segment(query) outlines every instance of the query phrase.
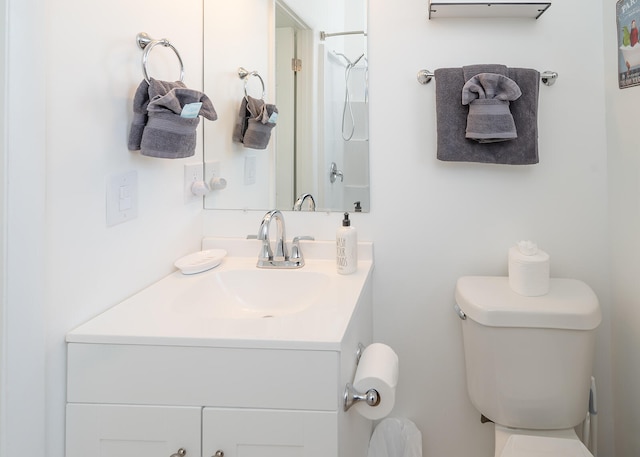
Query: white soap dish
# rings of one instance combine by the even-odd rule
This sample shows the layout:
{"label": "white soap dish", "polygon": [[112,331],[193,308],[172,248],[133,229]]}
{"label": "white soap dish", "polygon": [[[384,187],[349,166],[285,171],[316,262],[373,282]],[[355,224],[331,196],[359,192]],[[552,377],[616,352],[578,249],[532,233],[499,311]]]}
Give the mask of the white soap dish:
{"label": "white soap dish", "polygon": [[183,257],[177,260],[174,265],[184,274],[194,274],[206,271],[219,265],[228,252],[223,249],[210,249],[207,250],[196,252]]}

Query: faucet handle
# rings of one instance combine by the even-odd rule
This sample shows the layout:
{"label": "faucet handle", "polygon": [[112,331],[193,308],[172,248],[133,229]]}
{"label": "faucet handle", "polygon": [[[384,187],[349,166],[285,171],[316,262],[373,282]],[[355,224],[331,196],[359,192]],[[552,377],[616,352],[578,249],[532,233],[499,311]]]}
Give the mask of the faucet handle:
{"label": "faucet handle", "polygon": [[299,241],[302,240],[314,240],[314,237],[310,236],[297,236],[292,239],[291,255],[290,259],[293,260],[302,259],[303,257],[302,252],[300,248]]}

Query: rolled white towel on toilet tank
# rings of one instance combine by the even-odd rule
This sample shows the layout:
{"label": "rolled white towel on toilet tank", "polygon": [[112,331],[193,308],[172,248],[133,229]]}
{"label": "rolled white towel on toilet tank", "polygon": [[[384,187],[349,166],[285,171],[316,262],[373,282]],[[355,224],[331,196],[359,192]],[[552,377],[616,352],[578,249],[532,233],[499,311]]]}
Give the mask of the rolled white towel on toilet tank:
{"label": "rolled white towel on toilet tank", "polygon": [[509,284],[512,290],[517,293],[524,296],[540,296],[549,293],[550,263],[550,258],[548,254],[540,249],[533,243],[529,241],[521,241],[517,245],[510,248],[508,255],[508,266]]}

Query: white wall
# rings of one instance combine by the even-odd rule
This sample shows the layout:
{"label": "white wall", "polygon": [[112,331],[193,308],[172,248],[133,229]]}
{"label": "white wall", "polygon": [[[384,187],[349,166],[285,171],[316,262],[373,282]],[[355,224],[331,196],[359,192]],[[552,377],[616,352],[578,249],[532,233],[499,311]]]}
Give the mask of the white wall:
{"label": "white wall", "polygon": [[640,253],[640,242],[638,235],[640,228],[640,158],[637,145],[637,130],[638,104],[640,100],[640,86],[619,90],[617,78],[617,37],[615,9],[615,0],[603,0],[604,9],[603,13],[605,54],[605,91],[607,99],[607,114],[609,173],[609,196],[612,260],[611,268],[612,288],[612,324],[613,363],[615,402],[615,433],[616,457],[632,457],[640,454],[640,410],[640,393],[637,387],[637,380],[640,376],[640,360],[637,355],[640,344],[640,288],[638,282],[640,271],[637,258]]}
{"label": "white wall", "polygon": [[[375,339],[390,344],[399,353],[401,374],[395,414],[413,419],[423,432],[424,456],[492,457],[492,426],[481,423],[466,394],[460,324],[452,309],[455,279],[462,275],[506,275],[507,248],[520,239],[533,239],[552,256],[552,276],[580,278],[592,286],[600,298],[605,318],[599,330],[596,372],[599,388],[600,456],[613,456],[610,366],[610,312],[607,231],[607,169],[603,82],[602,5],[599,1],[559,0],[538,20],[427,20],[427,1],[407,0],[400,7],[394,2],[370,0],[369,43],[371,128],[371,214],[353,214],[361,238],[375,241]],[[553,87],[540,87],[539,133],[540,165],[522,167],[438,162],[435,156],[435,83],[423,87],[416,82],[417,70],[485,62],[557,71],[561,77]],[[226,235],[256,233],[261,212],[206,212],[205,233]],[[340,220],[339,214],[286,215],[288,236],[308,234],[331,239]]]}
{"label": "white wall", "polygon": [[[593,287],[601,300],[605,317],[599,331],[595,374],[599,383],[601,456],[613,456],[609,339],[610,312],[607,240],[607,172],[602,83],[602,25],[600,1],[558,0],[538,21],[482,20],[426,20],[426,2],[412,0],[398,8],[386,1],[371,1],[370,25],[372,184],[371,222],[376,249],[376,280],[375,337],[397,348],[401,362],[400,392],[396,412],[414,419],[422,429],[426,456],[446,455],[454,457],[491,455],[492,426],[483,425],[466,397],[459,321],[452,311],[454,286],[457,276],[469,274],[506,274],[507,248],[520,239],[532,239],[550,254],[552,276],[581,278]],[[528,167],[441,163],[435,160],[434,87],[416,84],[416,70],[486,62],[558,71],[560,78],[553,87],[540,87],[539,126],[540,164]]]}
{"label": "white wall", "polygon": [[[375,339],[393,345],[401,359],[401,377],[395,414],[413,419],[423,432],[424,456],[492,456],[492,426],[483,424],[466,397],[460,327],[452,310],[455,279],[463,274],[506,274],[506,249],[519,239],[533,239],[552,255],[552,275],[581,278],[592,286],[601,299],[605,318],[599,332],[596,374],[599,382],[600,456],[613,456],[609,332],[610,317],[607,210],[607,171],[603,81],[602,4],[596,0],[558,0],[539,21],[453,20],[427,21],[426,0],[408,0],[401,4],[380,0],[370,0],[369,33],[372,213],[353,215],[361,239],[375,240]],[[173,259],[196,248],[201,233],[231,235],[256,233],[262,212],[206,211],[203,219],[199,205],[184,205],[182,198],[182,166],[189,160],[166,161],[142,158],[125,150],[131,98],[141,76],[134,38],[139,31],[170,38],[183,55],[189,86],[201,85],[201,1],[153,2],[116,0],[104,4],[74,0],[10,0],[22,29],[11,32],[13,38],[45,36],[42,55],[16,40],[16,76],[35,65],[17,58],[41,58],[46,74],[46,104],[14,108],[20,115],[10,155],[33,154],[36,160],[22,159],[37,171],[46,169],[46,187],[28,200],[15,192],[10,200],[24,220],[39,222],[40,212],[47,218],[35,228],[35,240],[17,232],[20,219],[12,227],[17,246],[44,248],[27,256],[36,267],[34,288],[8,301],[9,326],[16,324],[7,349],[13,360],[14,386],[31,378],[20,362],[35,361],[37,377],[19,392],[22,399],[33,393],[35,403],[25,410],[10,404],[13,433],[3,447],[15,456],[35,429],[27,454],[62,457],[64,433],[64,333],[172,270]],[[418,69],[491,62],[559,71],[560,78],[554,87],[541,86],[539,127],[541,164],[528,167],[440,163],[435,158],[434,84],[422,87],[414,79]],[[132,221],[107,229],[104,219],[104,181],[110,174],[137,169],[140,186],[140,215]],[[286,214],[289,235],[307,234],[326,239],[333,238],[340,214]],[[637,206],[621,208],[637,178],[626,162],[612,163],[623,187],[611,187],[620,201],[616,219],[637,226]],[[18,179],[30,174],[19,166],[10,171],[17,192],[28,187]],[[20,270],[10,285],[30,284],[31,270]],[[633,261],[618,248],[619,271]],[[28,81],[9,81],[10,87],[25,89]],[[634,296],[630,274],[624,296]],[[629,332],[621,335],[620,343],[633,342]],[[35,12],[44,22],[26,23]],[[632,231],[625,232],[623,240],[631,244]],[[26,350],[20,344],[35,340]]]}
{"label": "white wall", "polygon": [[[269,44],[275,40],[275,24],[273,2],[266,0],[243,0],[219,4],[209,1],[205,7],[205,20],[208,30],[204,38],[205,60],[204,90],[215,101],[219,111],[219,121],[206,125],[204,130],[207,147],[207,162],[217,162],[221,177],[227,180],[227,188],[211,193],[207,198],[207,206],[226,209],[248,207],[247,202],[258,202],[259,207],[271,207],[275,199],[275,189],[272,170],[269,166],[275,156],[274,141],[270,141],[265,150],[250,149],[232,141],[232,134],[244,94],[245,82],[238,77],[238,68],[243,67],[250,72],[257,71],[265,83],[266,103],[275,103],[273,69],[274,54],[269,52]],[[260,98],[262,89],[260,79],[251,75],[246,82],[247,93],[255,98]],[[246,184],[245,163],[246,159],[255,160],[255,182]],[[248,29],[252,33],[243,33]]]}
{"label": "white wall", "polygon": [[[8,421],[2,451],[9,454],[64,456],[65,352],[64,333],[172,271],[173,260],[198,248],[202,232],[201,204],[184,204],[182,189],[185,163],[201,162],[201,151],[195,159],[167,160],[146,158],[126,150],[133,94],[141,78],[141,51],[134,40],[138,31],[169,38],[179,50],[185,64],[187,86],[202,88],[202,4],[201,0],[141,2],[120,0],[100,3],[72,0],[10,0],[9,103],[9,192],[10,218],[8,222],[9,256],[8,301],[3,335],[8,356],[6,371],[8,382],[1,387],[8,400],[3,412]],[[108,176],[134,170],[138,173],[139,206],[137,219],[112,227],[105,226],[105,190]],[[176,58],[159,46],[150,54],[151,75],[159,79],[177,79],[179,70]]]}
{"label": "white wall", "polygon": [[[5,113],[6,63],[6,44],[7,30],[6,27],[0,37],[0,106],[3,107],[0,111],[0,152],[0,227],[6,227],[6,180],[7,168],[5,162],[6,152],[5,135]],[[5,384],[6,359],[4,331],[5,309],[6,298],[5,293],[7,281],[6,278],[6,236],[0,237],[0,386]],[[4,413],[6,400],[4,394],[4,390],[0,387],[0,442],[4,442],[6,418]],[[0,0],[0,23],[5,24],[7,19],[6,0]],[[3,453],[0,444],[0,457]]]}
{"label": "white wall", "polygon": [[3,31],[6,38],[4,76],[6,85],[3,85],[5,123],[3,164],[5,176],[1,193],[5,202],[2,234],[4,247],[3,260],[5,268],[2,295],[3,316],[0,337],[3,341],[0,362],[0,427],[0,453],[3,457],[23,452],[32,455],[44,455],[46,447],[45,398],[45,339],[44,270],[42,255],[45,248],[44,236],[45,176],[44,146],[45,134],[43,115],[34,115],[34,107],[41,113],[44,108],[44,51],[41,46],[44,41],[44,13],[40,0],[30,0],[15,2],[7,0],[4,4],[7,8]]}

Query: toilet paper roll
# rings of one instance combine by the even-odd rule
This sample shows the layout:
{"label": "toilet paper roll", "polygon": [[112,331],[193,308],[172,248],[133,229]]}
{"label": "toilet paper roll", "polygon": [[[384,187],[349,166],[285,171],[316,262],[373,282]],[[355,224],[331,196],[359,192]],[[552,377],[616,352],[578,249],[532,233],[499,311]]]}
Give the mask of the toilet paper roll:
{"label": "toilet paper roll", "polygon": [[536,248],[533,252],[528,245],[528,250],[523,250],[519,246],[515,246],[509,249],[508,262],[509,285],[514,292],[524,296],[540,296],[548,293],[550,284],[550,256],[545,252]]}
{"label": "toilet paper roll", "polygon": [[387,416],[393,408],[395,401],[395,394],[398,378],[398,358],[395,352],[387,345],[380,343],[373,343],[365,348],[358,365],[354,379],[353,386],[359,393],[366,393],[369,389],[374,389],[379,393],[380,403],[376,406],[370,406],[363,401],[357,402],[354,406],[357,412],[367,419],[376,420]]}

